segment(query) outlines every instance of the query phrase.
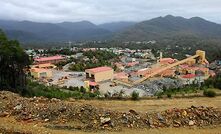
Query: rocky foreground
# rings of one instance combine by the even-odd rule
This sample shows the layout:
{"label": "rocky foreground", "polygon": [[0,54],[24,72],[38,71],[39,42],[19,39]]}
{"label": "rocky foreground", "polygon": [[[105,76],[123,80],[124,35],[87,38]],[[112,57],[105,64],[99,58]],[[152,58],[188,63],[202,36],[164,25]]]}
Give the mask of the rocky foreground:
{"label": "rocky foreground", "polygon": [[80,105],[73,102],[63,101],[56,99],[49,99],[41,97],[27,98],[20,97],[19,95],[9,92],[2,91],[0,94],[0,120],[4,117],[14,117],[17,121],[28,122],[41,122],[45,124],[45,127],[53,129],[62,129],[75,130],[92,131],[105,130],[116,131],[120,130],[125,127],[130,128],[148,128],[171,127],[190,127],[195,126],[199,127],[204,126],[213,126],[221,124],[221,112],[215,108],[211,107],[195,107],[193,106],[185,109],[181,109],[175,108],[166,110],[161,112],[151,113],[139,113],[139,111],[132,110],[132,109],[125,113],[121,112],[104,109],[95,107],[91,105]]}

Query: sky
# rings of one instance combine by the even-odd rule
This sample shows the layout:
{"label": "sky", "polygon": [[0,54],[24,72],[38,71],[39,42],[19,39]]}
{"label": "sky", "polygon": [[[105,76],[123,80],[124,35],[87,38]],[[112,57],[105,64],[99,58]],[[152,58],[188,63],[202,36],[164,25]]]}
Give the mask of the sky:
{"label": "sky", "polygon": [[54,23],[66,21],[74,22],[78,21],[87,20],[92,22],[98,24],[109,22],[126,21],[133,21],[137,22],[161,16],[170,15],[178,16],[182,16],[188,18],[198,16],[214,22],[221,23],[221,0],[0,0],[0,19],[9,20],[26,20],[38,22],[50,22]]}

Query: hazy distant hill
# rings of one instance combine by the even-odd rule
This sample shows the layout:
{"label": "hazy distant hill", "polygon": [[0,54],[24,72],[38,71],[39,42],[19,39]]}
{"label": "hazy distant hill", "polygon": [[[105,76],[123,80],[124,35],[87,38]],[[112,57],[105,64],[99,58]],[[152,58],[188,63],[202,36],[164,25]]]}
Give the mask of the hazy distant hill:
{"label": "hazy distant hill", "polygon": [[48,42],[73,41],[96,40],[103,40],[110,39],[127,41],[134,40],[149,40],[165,38],[183,37],[183,36],[187,37],[189,36],[193,37],[208,38],[217,38],[221,39],[221,25],[203,19],[198,17],[194,17],[189,19],[168,15],[164,17],[160,17],[138,23],[132,22],[120,22],[108,23],[96,25],[88,21],[73,22],[53,23],[40,23],[28,21],[10,21],[0,20],[0,29],[3,29],[5,31],[9,38],[18,40],[24,42]]}
{"label": "hazy distant hill", "polygon": [[103,29],[87,21],[77,22],[71,23],[73,22],[66,22],[54,24],[52,23],[40,23],[28,21],[10,21],[0,20],[0,29],[2,29],[6,32],[9,37],[13,39],[17,39],[24,42],[31,42],[33,41],[44,42],[63,41],[67,41],[88,40],[103,39],[111,36],[111,32],[105,29]]}
{"label": "hazy distant hill", "polygon": [[98,25],[100,28],[106,29],[113,32],[118,32],[124,30],[129,27],[134,25],[135,23],[136,25],[136,22],[132,22],[120,21],[122,22],[118,22],[106,23]]}
{"label": "hazy distant hill", "polygon": [[177,36],[191,36],[207,38],[221,38],[221,25],[203,19],[198,17],[195,17],[188,19],[181,17],[177,17],[170,15],[166,15],[168,16],[155,18],[150,20],[141,22],[134,25],[121,32],[117,33],[114,37],[114,39],[121,40],[149,40],[163,38],[169,38]]}

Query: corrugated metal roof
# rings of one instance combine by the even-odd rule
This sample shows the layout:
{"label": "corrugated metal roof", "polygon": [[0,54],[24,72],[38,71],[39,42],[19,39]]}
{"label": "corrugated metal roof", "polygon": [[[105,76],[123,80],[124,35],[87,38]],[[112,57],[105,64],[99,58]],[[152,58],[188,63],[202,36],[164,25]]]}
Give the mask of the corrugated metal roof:
{"label": "corrugated metal roof", "polygon": [[193,78],[197,76],[194,74],[188,74],[181,77],[184,78]]}
{"label": "corrugated metal roof", "polygon": [[95,73],[107,71],[112,70],[114,70],[110,67],[96,67],[98,68],[87,69],[84,71],[89,71]]}
{"label": "corrugated metal roof", "polygon": [[58,55],[58,56],[44,57],[34,59],[34,60],[39,62],[42,61],[46,61],[57,60],[61,60],[65,58],[63,57]]}

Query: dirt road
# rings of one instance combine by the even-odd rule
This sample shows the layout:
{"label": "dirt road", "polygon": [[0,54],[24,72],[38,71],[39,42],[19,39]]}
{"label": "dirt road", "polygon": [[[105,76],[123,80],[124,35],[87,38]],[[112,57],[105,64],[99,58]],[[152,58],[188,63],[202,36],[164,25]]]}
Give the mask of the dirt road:
{"label": "dirt road", "polygon": [[184,108],[192,106],[192,105],[197,106],[207,106],[214,107],[220,109],[221,109],[221,96],[217,96],[219,97],[212,98],[202,97],[195,98],[191,98],[171,99],[162,99],[150,100],[130,101],[120,101],[114,100],[110,101],[106,100],[80,100],[73,103],[85,104],[89,104],[94,106],[103,108],[108,109],[124,112],[126,112],[132,109],[141,113],[148,112],[162,111],[168,109],[176,107],[177,108]]}

